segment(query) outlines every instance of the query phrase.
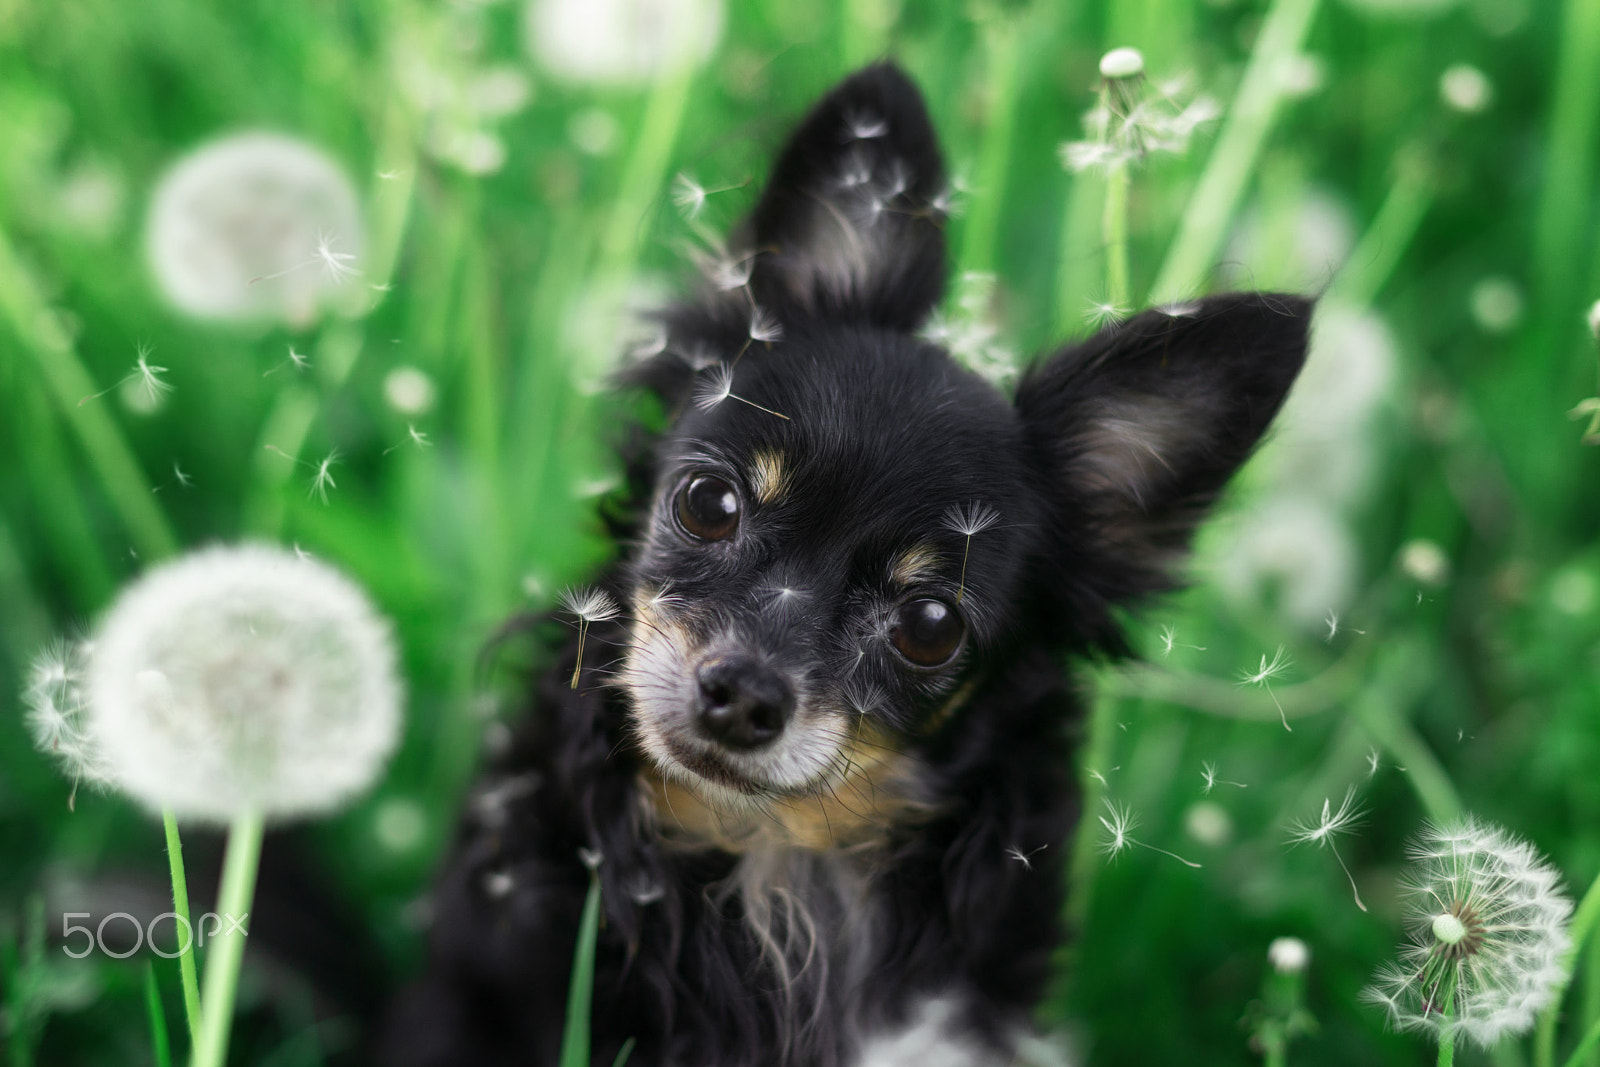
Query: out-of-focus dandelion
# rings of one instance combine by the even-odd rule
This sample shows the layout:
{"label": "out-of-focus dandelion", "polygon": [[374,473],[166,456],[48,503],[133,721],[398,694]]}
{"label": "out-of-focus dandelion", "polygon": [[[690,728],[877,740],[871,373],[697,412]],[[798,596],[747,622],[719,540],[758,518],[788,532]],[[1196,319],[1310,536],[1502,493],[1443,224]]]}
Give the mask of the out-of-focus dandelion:
{"label": "out-of-focus dandelion", "polygon": [[1101,329],[1119,324],[1129,315],[1129,309],[1111,300],[1091,301],[1085,312],[1085,319],[1092,328]]}
{"label": "out-of-focus dandelion", "polygon": [[559,601],[562,607],[577,619],[579,636],[575,666],[570,683],[570,688],[577,689],[582,667],[582,659],[587,630],[591,624],[606,622],[617,617],[621,612],[620,607],[610,595],[597,587],[565,590],[560,596]]}
{"label": "out-of-focus dandelion", "polygon": [[1359,895],[1353,876],[1338,850],[1335,841],[1336,837],[1350,831],[1359,823],[1363,813],[1355,801],[1354,788],[1346,792],[1339,809],[1332,809],[1330,800],[1325,798],[1319,818],[1294,822],[1290,828],[1290,845],[1311,844],[1328,848],[1333,854],[1349,880],[1355,903],[1361,911],[1368,910]]}
{"label": "out-of-focus dandelion", "polygon": [[162,179],[154,195],[147,225],[147,248],[156,279],[167,298],[181,310],[198,317],[241,320],[277,318],[301,326],[314,318],[319,308],[345,296],[363,249],[361,214],[353,187],[341,168],[319,150],[304,142],[276,134],[246,133],[211,142],[178,161]]}
{"label": "out-of-focus dandelion", "polygon": [[1300,973],[1309,965],[1310,951],[1304,940],[1294,937],[1280,937],[1273,940],[1268,947],[1268,960],[1276,972],[1289,974]]}
{"label": "out-of-focus dandelion", "polygon": [[925,339],[945,347],[958,362],[999,388],[1005,389],[1016,379],[1019,369],[1016,351],[1003,342],[995,311],[998,287],[997,277],[992,272],[966,271],[957,278],[948,312],[931,316],[919,335]]}
{"label": "out-of-focus dandelion", "polygon": [[114,771],[91,727],[84,684],[91,646],[84,642],[59,641],[46,648],[34,661],[23,695],[26,710],[25,722],[36,748],[57,761],[73,784],[67,805],[73,809],[79,783],[85,781],[102,786],[114,784]]}
{"label": "out-of-focus dandelion", "polygon": [[1181,647],[1203,652],[1207,650],[1205,646],[1198,646],[1177,642],[1176,628],[1169,624],[1163,624],[1160,629],[1160,638],[1162,646],[1162,654],[1163,658],[1169,657],[1175,648]]}
{"label": "out-of-focus dandelion", "polygon": [[1221,784],[1246,789],[1248,784],[1219,778],[1216,766],[1213,762],[1207,761],[1202,764],[1203,794],[1209,795],[1217,784]]}
{"label": "out-of-focus dandelion", "polygon": [[1444,1050],[1463,1034],[1487,1050],[1505,1036],[1525,1032],[1552,1001],[1567,976],[1563,958],[1570,944],[1567,925],[1573,907],[1560,888],[1559,877],[1534,848],[1499,827],[1470,817],[1447,824],[1427,824],[1408,849],[1411,865],[1401,884],[1408,901],[1408,943],[1400,949],[1398,964],[1383,967],[1363,996],[1384,1008],[1395,1029],[1432,1033]]}
{"label": "out-of-focus dandelion", "polygon": [[1185,103],[1180,99],[1186,89],[1181,79],[1157,85],[1145,78],[1143,56],[1134,48],[1119,48],[1105,54],[1100,63],[1101,84],[1099,104],[1083,117],[1089,139],[1063,144],[1059,150],[1063,166],[1074,172],[1095,169],[1110,172],[1140,162],[1153,153],[1184,154],[1196,130],[1220,116],[1220,105],[1208,96],[1199,96]]}
{"label": "out-of-focus dandelion", "polygon": [[1493,100],[1493,87],[1487,76],[1478,68],[1464,63],[1450,65],[1442,74],[1439,83],[1439,91],[1442,101],[1451,108],[1464,114],[1476,114],[1485,110]]}
{"label": "out-of-focus dandelion", "polygon": [[1247,668],[1240,671],[1238,684],[1242,686],[1253,685],[1264,688],[1272,699],[1276,708],[1280,713],[1280,718],[1286,730],[1292,730],[1287,721],[1286,713],[1271,688],[1270,681],[1280,675],[1292,665],[1292,661],[1286,655],[1284,646],[1279,645],[1274,653],[1270,661],[1264,653],[1261,657],[1259,666],[1253,670]]}
{"label": "out-of-focus dandelion", "polygon": [[961,603],[964,592],[964,580],[972,537],[994,526],[1000,520],[1000,512],[983,502],[973,501],[967,504],[946,509],[942,522],[945,528],[965,538],[961,572],[958,587],[957,605]]}
{"label": "out-of-focus dandelion", "polygon": [[388,757],[398,736],[400,698],[389,628],[356,586],[327,565],[267,546],[210,548],[153,569],[122,593],[97,630],[83,673],[93,736],[116,784],[154,811],[168,807],[180,816],[222,823],[248,812],[288,818],[329,810],[368,786]]}
{"label": "out-of-focus dandelion", "polygon": [[1138,825],[1137,817],[1125,806],[1120,807],[1109,798],[1104,801],[1108,814],[1098,817],[1110,836],[1100,847],[1102,852],[1113,859],[1131,846],[1138,846],[1170,857],[1192,868],[1200,868],[1201,864],[1188,860],[1174,853],[1135,839],[1130,834]]}
{"label": "out-of-focus dandelion", "polygon": [[409,444],[414,444],[418,449],[431,447],[432,443],[425,432],[420,430],[413,424],[407,424],[407,438],[384,450],[385,456]]}
{"label": "out-of-focus dandelion", "polygon": [[724,17],[722,0],[531,0],[525,11],[524,41],[535,59],[554,76],[568,82],[642,86],[684,64],[699,65],[711,57],[721,36]]}
{"label": "out-of-focus dandelion", "polygon": [[1450,560],[1439,543],[1423,538],[1415,538],[1402,545],[1399,555],[1400,568],[1407,576],[1420,585],[1428,587],[1439,587],[1447,581],[1450,573]]}
{"label": "out-of-focus dandelion", "polygon": [[727,364],[720,364],[710,370],[707,381],[696,390],[694,402],[701,411],[711,411],[725,400],[733,399],[771,415],[789,421],[789,417],[733,393],[734,368]]}
{"label": "out-of-focus dandelion", "polygon": [[426,414],[433,408],[436,397],[436,389],[432,378],[424,372],[412,366],[399,366],[388,372],[384,379],[383,390],[385,402],[397,413],[408,416],[418,416]]}
{"label": "out-of-focus dandelion", "polygon": [[1513,279],[1504,276],[1494,275],[1482,279],[1474,285],[1469,294],[1469,309],[1476,324],[1488,334],[1503,335],[1515,328],[1524,316],[1525,300],[1521,289]]}

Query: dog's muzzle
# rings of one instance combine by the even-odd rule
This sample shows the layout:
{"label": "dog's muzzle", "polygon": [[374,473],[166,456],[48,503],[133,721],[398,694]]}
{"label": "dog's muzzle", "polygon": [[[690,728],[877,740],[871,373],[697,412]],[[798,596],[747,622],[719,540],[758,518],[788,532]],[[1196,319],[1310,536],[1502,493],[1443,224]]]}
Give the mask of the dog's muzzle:
{"label": "dog's muzzle", "polygon": [[783,675],[748,655],[733,653],[707,657],[695,672],[698,685],[695,726],[705,739],[735,751],[748,752],[767,746],[780,735],[793,715],[796,701],[794,690]]}

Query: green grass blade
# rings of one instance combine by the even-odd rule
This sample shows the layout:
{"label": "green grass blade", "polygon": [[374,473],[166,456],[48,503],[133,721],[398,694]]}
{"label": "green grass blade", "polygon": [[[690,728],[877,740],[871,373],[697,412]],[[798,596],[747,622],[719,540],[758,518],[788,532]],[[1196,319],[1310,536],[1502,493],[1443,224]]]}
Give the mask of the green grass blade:
{"label": "green grass blade", "polygon": [[590,1022],[600,901],[600,883],[597,875],[593,874],[582,912],[570,982],[565,1025],[559,1063],[561,1067],[589,1067],[591,1040]]}
{"label": "green grass blade", "polygon": [[201,1017],[194,930],[191,918],[181,840],[174,815],[169,811],[163,811],[163,818],[173,896],[174,910],[182,920],[184,929],[188,932],[188,944],[180,949],[179,962],[185,1012],[191,1043],[197,1043],[201,1027]]}
{"label": "green grass blade", "polygon": [[170,1042],[165,1015],[153,962],[147,962],[144,977],[145,998],[150,1023],[153,1054],[156,1067],[171,1067],[171,1057]]}

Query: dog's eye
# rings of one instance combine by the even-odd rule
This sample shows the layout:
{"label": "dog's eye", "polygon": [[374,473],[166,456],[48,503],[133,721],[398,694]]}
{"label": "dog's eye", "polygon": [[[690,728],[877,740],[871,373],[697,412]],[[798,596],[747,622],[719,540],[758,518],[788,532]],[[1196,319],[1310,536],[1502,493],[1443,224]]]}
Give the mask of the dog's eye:
{"label": "dog's eye", "polygon": [[964,622],[955,608],[941,600],[921,599],[901,604],[890,637],[896,649],[909,661],[917,666],[934,667],[943,665],[955,655],[965,631]]}
{"label": "dog's eye", "polygon": [[676,507],[677,518],[684,531],[696,538],[708,541],[726,540],[736,532],[740,516],[739,498],[732,486],[718,477],[701,474],[691,479],[679,492]]}

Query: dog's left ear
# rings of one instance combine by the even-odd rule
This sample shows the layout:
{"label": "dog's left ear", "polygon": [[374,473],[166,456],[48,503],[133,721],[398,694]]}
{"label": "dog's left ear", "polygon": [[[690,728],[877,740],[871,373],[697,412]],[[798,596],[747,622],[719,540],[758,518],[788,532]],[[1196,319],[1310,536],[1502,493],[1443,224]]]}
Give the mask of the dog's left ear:
{"label": "dog's left ear", "polygon": [[757,301],[780,310],[789,305],[828,319],[909,331],[920,325],[941,298],[946,274],[944,224],[947,190],[941,153],[920,92],[899,67],[886,62],[866,68],[841,83],[812,110],[777,157],[767,185],[746,226],[742,241],[756,256],[750,285]]}
{"label": "dog's left ear", "polygon": [[1017,387],[1016,403],[1031,461],[1047,504],[1040,552],[1048,593],[1079,619],[1087,639],[1114,642],[1115,626],[1105,608],[1173,587],[1172,569],[1187,548],[1194,529],[1229,478],[1250,454],[1280,407],[1306,356],[1312,304],[1300,296],[1247,292],[1214,297],[1168,311],[1148,311],[1053,356],[1029,372]]}

